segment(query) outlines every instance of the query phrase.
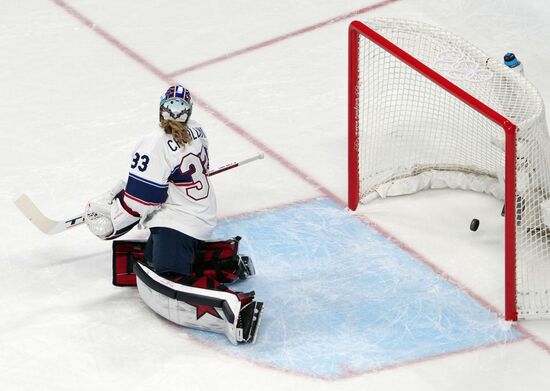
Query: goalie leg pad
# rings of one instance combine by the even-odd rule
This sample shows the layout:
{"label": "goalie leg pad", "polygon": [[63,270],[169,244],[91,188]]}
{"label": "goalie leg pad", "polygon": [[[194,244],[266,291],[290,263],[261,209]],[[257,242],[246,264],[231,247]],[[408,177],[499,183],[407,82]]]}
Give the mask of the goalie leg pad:
{"label": "goalie leg pad", "polygon": [[112,282],[114,286],[136,286],[136,276],[133,269],[135,261],[144,261],[145,246],[147,242],[143,241],[137,241],[115,240],[112,246],[112,263],[113,267]]}
{"label": "goalie leg pad", "polygon": [[238,253],[238,247],[241,237],[238,236],[224,241],[206,241],[202,242],[197,250],[193,267],[194,277],[199,278],[203,276],[215,276],[216,280],[224,284],[246,279],[246,278],[255,274],[255,270],[251,259]]}
{"label": "goalie leg pad", "polygon": [[224,334],[235,345],[239,343],[254,342],[258,328],[263,304],[259,303],[259,310],[256,302],[252,301],[241,308],[241,302],[236,294],[224,291],[199,288],[180,284],[169,280],[157,274],[142,263],[137,262],[134,266],[139,294],[143,300],[154,312],[175,323],[184,326]]}

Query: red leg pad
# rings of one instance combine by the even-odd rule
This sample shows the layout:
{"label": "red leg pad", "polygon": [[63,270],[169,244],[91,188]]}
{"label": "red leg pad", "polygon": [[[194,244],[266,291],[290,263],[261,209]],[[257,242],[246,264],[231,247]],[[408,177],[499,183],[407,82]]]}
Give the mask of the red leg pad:
{"label": "red leg pad", "polygon": [[136,276],[133,271],[133,265],[135,261],[143,261],[145,247],[146,241],[138,241],[116,240],[113,243],[112,251],[113,255],[113,285],[118,286],[136,286]]}

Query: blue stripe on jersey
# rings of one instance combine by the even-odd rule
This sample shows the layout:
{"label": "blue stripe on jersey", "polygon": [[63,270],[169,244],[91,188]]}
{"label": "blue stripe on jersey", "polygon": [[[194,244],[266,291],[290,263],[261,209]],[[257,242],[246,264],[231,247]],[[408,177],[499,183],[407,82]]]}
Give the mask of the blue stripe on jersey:
{"label": "blue stripe on jersey", "polygon": [[128,180],[125,191],[130,196],[145,203],[161,204],[167,199],[168,184],[159,184],[137,176],[133,174],[129,174]]}
{"label": "blue stripe on jersey", "polygon": [[147,179],[143,178],[131,173],[129,173],[129,177],[131,177],[137,180],[144,182],[153,186],[159,187],[163,188],[163,187],[167,188],[168,186],[168,184],[160,184]]}

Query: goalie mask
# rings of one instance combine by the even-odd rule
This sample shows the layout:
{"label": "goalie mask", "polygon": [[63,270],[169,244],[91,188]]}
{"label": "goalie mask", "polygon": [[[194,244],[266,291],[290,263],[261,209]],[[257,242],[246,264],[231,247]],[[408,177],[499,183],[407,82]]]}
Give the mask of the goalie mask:
{"label": "goalie mask", "polygon": [[172,120],[180,122],[187,122],[192,112],[193,102],[189,91],[181,85],[176,85],[168,88],[168,90],[161,96],[159,112],[159,120]]}

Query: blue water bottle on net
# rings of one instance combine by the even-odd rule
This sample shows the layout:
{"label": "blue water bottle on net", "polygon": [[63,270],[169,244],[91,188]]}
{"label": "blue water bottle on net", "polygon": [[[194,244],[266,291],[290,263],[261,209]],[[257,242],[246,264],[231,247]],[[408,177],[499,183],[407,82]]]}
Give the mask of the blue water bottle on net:
{"label": "blue water bottle on net", "polygon": [[524,74],[524,70],[523,65],[517,58],[514,53],[506,53],[504,56],[504,64],[510,68],[518,72],[523,75]]}

